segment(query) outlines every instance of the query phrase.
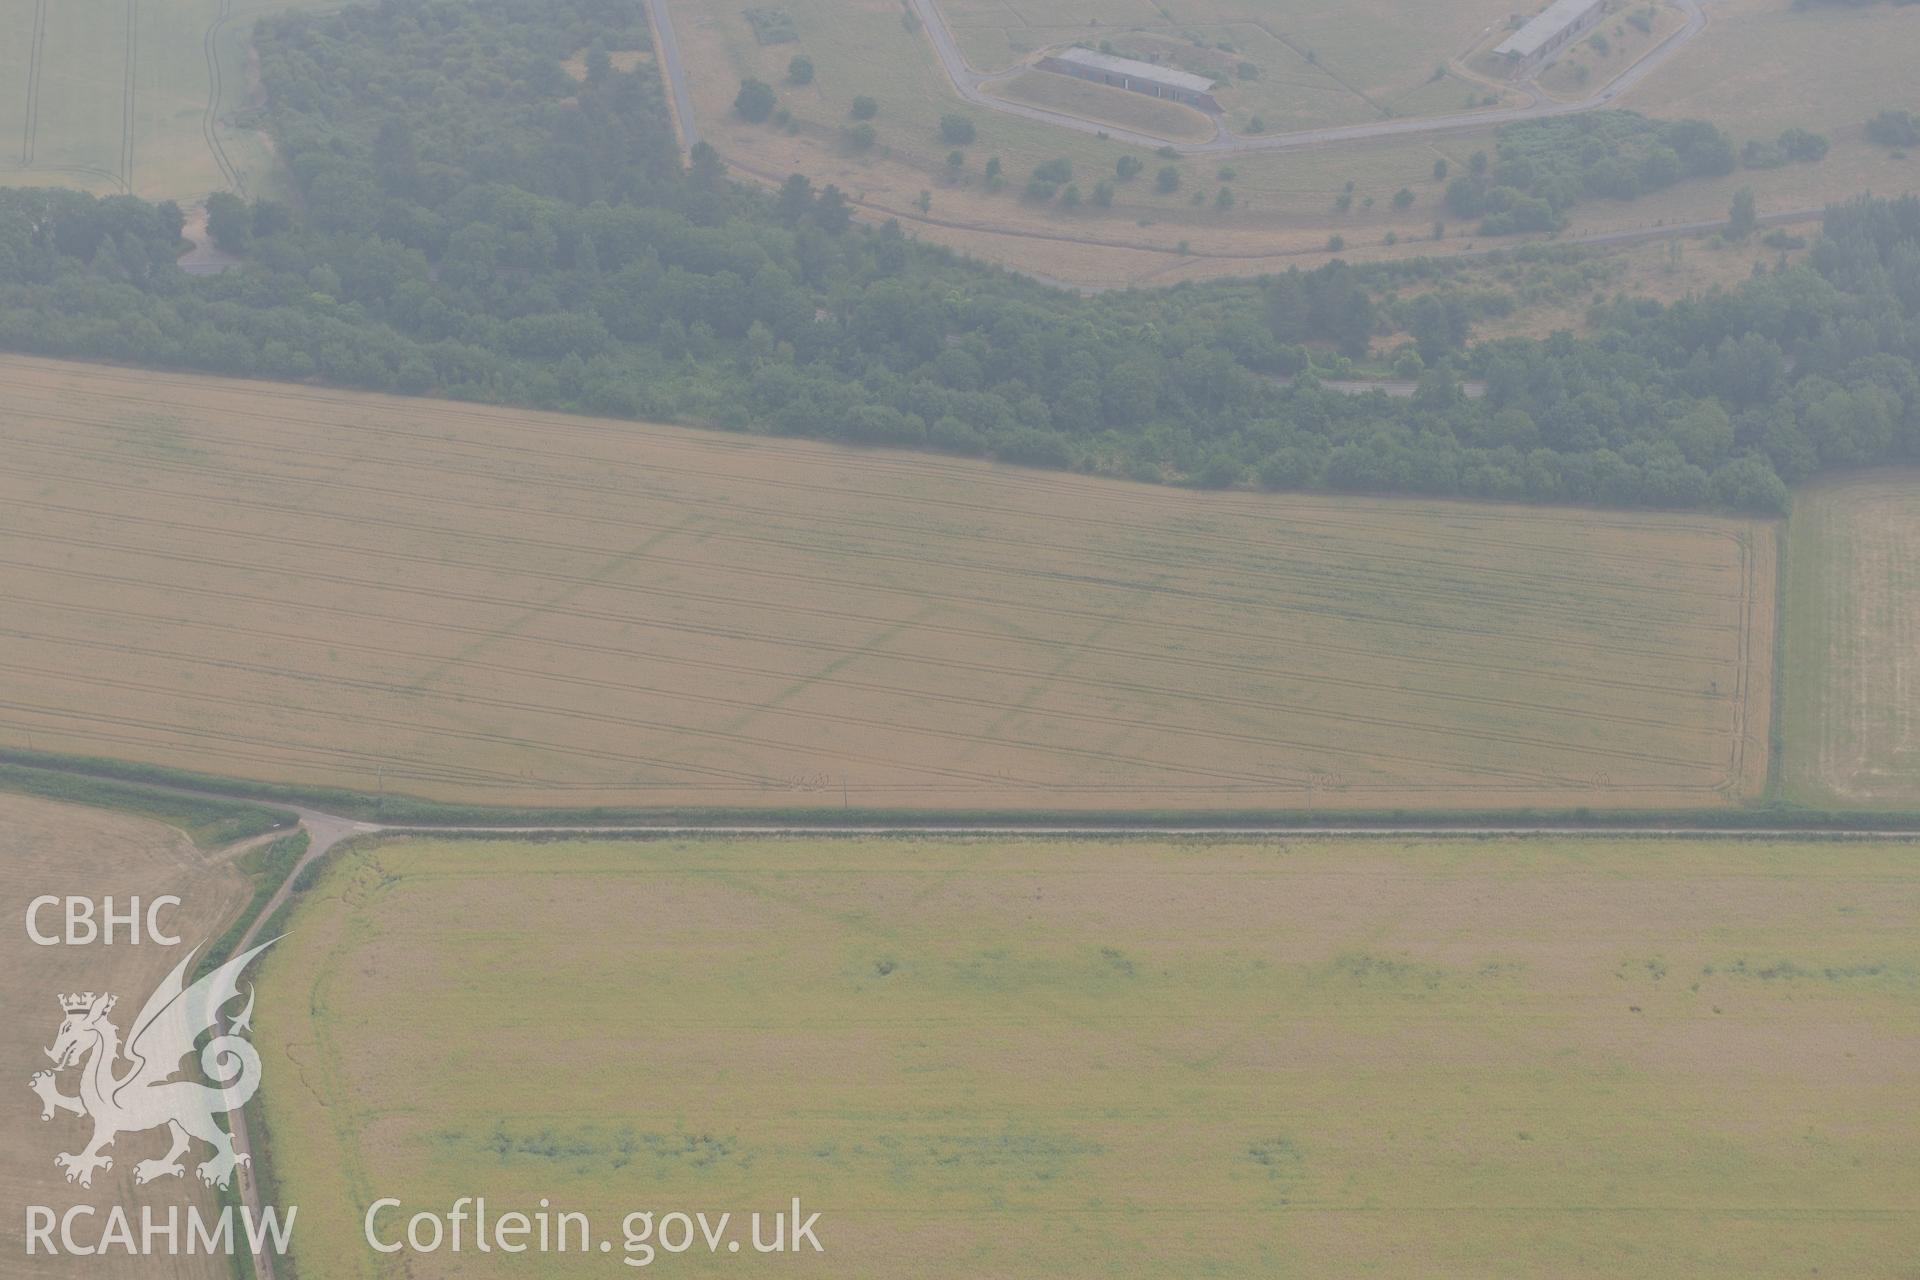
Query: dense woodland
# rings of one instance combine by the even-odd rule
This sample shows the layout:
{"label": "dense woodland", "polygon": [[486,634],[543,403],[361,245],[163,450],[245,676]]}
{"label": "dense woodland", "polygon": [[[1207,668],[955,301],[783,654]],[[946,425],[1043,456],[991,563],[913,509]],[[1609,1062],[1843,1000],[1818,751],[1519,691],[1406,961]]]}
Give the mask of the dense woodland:
{"label": "dense woodland", "polygon": [[[215,277],[188,277],[175,267],[182,221],[178,207],[44,190],[0,190],[0,345],[10,349],[945,451],[1184,483],[1449,494],[1665,507],[1783,508],[1789,483],[1824,469],[1920,456],[1920,200],[1861,200],[1832,210],[1807,263],[1755,276],[1738,290],[1668,306],[1622,299],[1596,309],[1594,336],[1466,345],[1472,306],[1444,280],[1414,299],[1387,295],[1423,268],[1363,271],[1342,264],[1255,281],[1076,297],[855,222],[841,193],[794,177],[778,192],[736,185],[704,146],[683,171],[651,66],[615,71],[604,50],[646,48],[644,17],[630,0],[389,0],[377,6],[263,20],[257,30],[269,128],[294,180],[287,202],[212,200],[211,229],[245,264]],[[1337,394],[1316,383],[1312,368],[1377,351],[1390,324],[1414,335],[1399,364],[1421,378],[1411,400]],[[1634,146],[1672,150],[1684,167],[1732,165],[1718,139],[1635,127]],[[1489,172],[1539,191],[1563,179],[1513,155]],[[1460,377],[1486,381],[1484,400],[1464,397]],[[561,66],[586,54],[584,83]]]}

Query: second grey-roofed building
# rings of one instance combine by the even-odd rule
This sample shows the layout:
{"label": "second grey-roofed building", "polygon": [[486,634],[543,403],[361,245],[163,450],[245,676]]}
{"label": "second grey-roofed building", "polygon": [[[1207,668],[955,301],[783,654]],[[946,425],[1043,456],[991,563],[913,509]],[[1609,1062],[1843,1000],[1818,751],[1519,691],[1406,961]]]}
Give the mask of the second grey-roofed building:
{"label": "second grey-roofed building", "polygon": [[1221,108],[1212,92],[1215,81],[1175,69],[1076,47],[1040,59],[1036,65],[1042,69],[1190,105],[1212,112],[1220,112]]}
{"label": "second grey-roofed building", "polygon": [[1508,59],[1518,71],[1531,72],[1596,24],[1607,8],[1608,0],[1555,0],[1548,7],[1495,48],[1494,53]]}

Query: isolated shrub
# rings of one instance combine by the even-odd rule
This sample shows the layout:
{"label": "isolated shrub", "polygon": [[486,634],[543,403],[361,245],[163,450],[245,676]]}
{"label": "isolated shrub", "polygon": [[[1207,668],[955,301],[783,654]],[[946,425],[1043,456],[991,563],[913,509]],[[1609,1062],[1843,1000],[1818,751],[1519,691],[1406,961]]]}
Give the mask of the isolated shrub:
{"label": "isolated shrub", "polygon": [[1244,466],[1229,454],[1218,453],[1209,458],[1194,477],[1195,486],[1210,489],[1226,489],[1239,482],[1244,474]]}
{"label": "isolated shrub", "polygon": [[1736,239],[1744,239],[1752,234],[1757,225],[1755,196],[1751,188],[1743,187],[1736,192],[1732,198],[1728,228],[1728,234]]}
{"label": "isolated shrub", "polygon": [[1144,168],[1144,162],[1134,155],[1128,154],[1120,156],[1116,161],[1115,168],[1116,177],[1122,180],[1128,180],[1138,175]]}
{"label": "isolated shrub", "polygon": [[1869,140],[1878,144],[1891,147],[1906,147],[1920,145],[1920,122],[1911,112],[1904,110],[1889,110],[1880,113],[1866,124],[1866,134]]}
{"label": "isolated shrub", "polygon": [[876,100],[868,96],[860,95],[853,99],[850,108],[850,115],[856,120],[863,121],[872,119],[878,114],[879,106]]}
{"label": "isolated shrub", "polygon": [[735,112],[749,122],[759,123],[768,119],[777,104],[777,96],[771,86],[759,79],[749,78],[743,80],[734,103]]}
{"label": "isolated shrub", "polygon": [[1032,177],[1056,184],[1064,184],[1072,179],[1072,167],[1069,159],[1062,157],[1058,157],[1042,163],[1033,170]]}
{"label": "isolated shrub", "polygon": [[1824,158],[1830,147],[1829,139],[1824,135],[1794,126],[1785,130],[1779,135],[1778,145],[1783,154],[1792,162],[1816,162]]}
{"label": "isolated shrub", "polygon": [[1408,188],[1403,187],[1395,193],[1392,202],[1394,208],[1402,210],[1409,208],[1414,203],[1415,197],[1413,192]]}
{"label": "isolated shrub", "polygon": [[849,127],[846,132],[849,144],[855,151],[865,151],[873,146],[877,138],[877,131],[871,123],[862,121]]}
{"label": "isolated shrub", "polygon": [[810,59],[803,55],[796,55],[790,60],[787,73],[788,81],[795,85],[805,85],[813,82],[815,71],[814,66]]}
{"label": "isolated shrub", "polygon": [[253,228],[253,218],[245,201],[231,192],[217,192],[210,195],[206,202],[208,232],[217,248],[230,253],[243,254],[249,246]]}
{"label": "isolated shrub", "polygon": [[1158,191],[1164,194],[1177,190],[1180,184],[1180,175],[1178,169],[1170,165],[1162,168],[1156,176],[1155,184]]}
{"label": "isolated shrub", "polygon": [[951,146],[963,146],[973,143],[976,138],[976,128],[971,119],[962,115],[950,113],[942,116],[939,124],[940,134],[943,140]]}

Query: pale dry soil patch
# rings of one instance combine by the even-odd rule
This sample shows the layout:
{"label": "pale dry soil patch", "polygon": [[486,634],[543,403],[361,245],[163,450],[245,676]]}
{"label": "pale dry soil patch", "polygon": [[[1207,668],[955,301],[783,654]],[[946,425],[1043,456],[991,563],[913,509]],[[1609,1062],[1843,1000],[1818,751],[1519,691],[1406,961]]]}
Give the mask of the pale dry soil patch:
{"label": "pale dry soil patch", "polygon": [[[92,1133],[91,1122],[64,1112],[43,1122],[40,1101],[28,1089],[29,1077],[52,1066],[43,1050],[53,1043],[63,1016],[59,994],[109,990],[121,1000],[111,1017],[123,1032],[150,992],[190,948],[217,937],[247,898],[246,880],[220,857],[197,849],[182,832],[146,819],[0,792],[0,883],[0,1021],[8,1030],[0,1049],[0,1087],[9,1094],[0,1112],[0,1198],[8,1207],[0,1219],[0,1272],[11,1275],[172,1276],[223,1280],[231,1274],[226,1258],[182,1257],[161,1264],[141,1259],[26,1256],[26,1205],[42,1205],[61,1213],[76,1203],[96,1206],[91,1231],[103,1230],[105,1213],[111,1205],[197,1206],[205,1213],[218,1212],[213,1199],[190,1174],[135,1188],[134,1165],[165,1153],[165,1133],[124,1134],[112,1147],[113,1169],[96,1174],[89,1190],[67,1184],[54,1155],[82,1150]],[[42,894],[112,897],[121,911],[136,894],[145,902],[167,893],[184,901],[163,920],[183,941],[179,948],[149,945],[38,946],[24,928],[27,904]],[[41,914],[42,931],[61,929],[58,909]],[[71,1096],[77,1091],[77,1072],[61,1077],[61,1091]]]}

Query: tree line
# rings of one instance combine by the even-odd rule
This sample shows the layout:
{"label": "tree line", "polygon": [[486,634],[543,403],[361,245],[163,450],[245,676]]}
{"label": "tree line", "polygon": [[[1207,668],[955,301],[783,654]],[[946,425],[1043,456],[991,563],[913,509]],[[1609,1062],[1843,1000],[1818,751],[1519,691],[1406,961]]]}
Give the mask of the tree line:
{"label": "tree line", "polygon": [[[583,80],[562,66],[591,48],[645,48],[646,24],[632,0],[549,0],[535,15],[515,0],[387,0],[382,5],[262,20],[256,32],[269,126],[294,188],[287,202],[210,200],[211,229],[245,263],[216,277],[188,277],[175,266],[182,220],[177,206],[53,191],[0,191],[0,346],[25,351],[941,451],[1177,483],[1444,494],[1634,506],[1782,509],[1788,482],[1825,469],[1913,457],[1920,449],[1920,203],[1866,199],[1832,210],[1808,263],[1764,272],[1738,288],[1667,306],[1623,298],[1595,307],[1591,337],[1467,344],[1478,300],[1442,283],[1394,297],[1411,269],[1329,266],[1259,279],[1077,297],[857,222],[844,192],[795,176],[773,192],[731,182],[708,147],[683,171],[653,69],[588,56]],[[1401,326],[1415,338],[1399,358],[1420,380],[1411,399],[1335,394],[1314,376],[1338,355],[1361,360]],[[1718,143],[1667,130],[1660,145],[1723,162]],[[1465,397],[1461,377],[1485,380],[1485,398]]]}

